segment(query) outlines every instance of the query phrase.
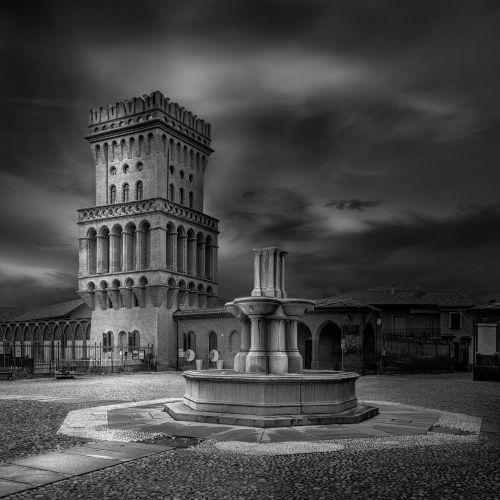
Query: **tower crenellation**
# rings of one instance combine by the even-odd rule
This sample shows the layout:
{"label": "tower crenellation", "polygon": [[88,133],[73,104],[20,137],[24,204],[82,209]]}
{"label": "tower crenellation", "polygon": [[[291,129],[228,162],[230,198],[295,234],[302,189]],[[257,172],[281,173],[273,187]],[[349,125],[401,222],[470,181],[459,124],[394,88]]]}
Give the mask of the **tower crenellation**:
{"label": "tower crenellation", "polygon": [[211,139],[211,125],[183,107],[167,98],[160,91],[154,91],[149,95],[145,94],[141,97],[136,97],[90,110],[89,115],[89,127],[91,135],[106,132],[111,129],[126,127],[144,121],[155,119],[163,119],[167,125],[189,137],[195,138],[208,146]]}

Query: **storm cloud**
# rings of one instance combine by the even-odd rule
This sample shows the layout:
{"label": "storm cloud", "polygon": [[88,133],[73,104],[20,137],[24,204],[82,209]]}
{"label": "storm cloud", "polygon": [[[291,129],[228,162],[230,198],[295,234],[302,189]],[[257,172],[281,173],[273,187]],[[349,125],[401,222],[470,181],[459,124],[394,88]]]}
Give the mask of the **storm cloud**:
{"label": "storm cloud", "polygon": [[0,199],[3,231],[0,246],[0,290],[0,303],[24,306],[72,296],[76,288],[77,258],[76,209],[94,205],[94,171],[86,136],[88,109],[157,89],[213,124],[213,153],[206,173],[205,212],[220,219],[220,278],[222,295],[230,298],[251,291],[252,247],[279,245],[289,251],[287,279],[290,294],[318,297],[346,289],[388,285],[457,288],[479,297],[500,297],[500,270],[494,260],[499,248],[498,147],[500,132],[498,55],[500,8],[492,1],[353,2],[301,1],[144,1],[66,2],[7,2],[1,4],[0,26],[2,69]]}

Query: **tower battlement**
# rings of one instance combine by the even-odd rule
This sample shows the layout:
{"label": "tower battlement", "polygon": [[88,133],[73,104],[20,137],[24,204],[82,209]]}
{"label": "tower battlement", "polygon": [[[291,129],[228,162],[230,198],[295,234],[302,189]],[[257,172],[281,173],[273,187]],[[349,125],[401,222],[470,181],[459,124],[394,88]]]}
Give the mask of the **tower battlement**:
{"label": "tower battlement", "polygon": [[89,110],[89,127],[92,133],[98,133],[109,130],[111,128],[127,126],[134,123],[132,116],[139,121],[149,120],[162,117],[158,115],[163,113],[163,119],[172,126],[191,136],[200,135],[209,140],[211,139],[211,125],[183,107],[167,98],[159,91],[154,91],[150,95],[145,94],[141,97],[135,97],[112,104]]}

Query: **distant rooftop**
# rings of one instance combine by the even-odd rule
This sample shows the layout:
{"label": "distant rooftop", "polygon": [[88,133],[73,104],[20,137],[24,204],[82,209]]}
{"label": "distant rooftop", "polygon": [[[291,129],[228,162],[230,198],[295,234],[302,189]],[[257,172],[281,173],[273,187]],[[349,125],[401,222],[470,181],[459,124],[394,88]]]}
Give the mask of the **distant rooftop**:
{"label": "distant rooftop", "polygon": [[28,311],[12,319],[15,321],[26,321],[48,319],[66,317],[73,311],[85,303],[80,299],[72,300],[50,305],[39,307]]}
{"label": "distant rooftop", "polygon": [[436,290],[387,288],[389,289],[361,290],[353,290],[341,293],[327,299],[323,299],[323,301],[353,300],[361,303],[379,306],[388,305],[414,305],[444,307],[471,307],[475,305],[472,298],[456,290]]}
{"label": "distant rooftop", "polygon": [[476,310],[500,310],[500,302],[496,301],[490,301],[490,302],[478,305],[472,309]]}
{"label": "distant rooftop", "polygon": [[365,302],[364,303],[352,298],[348,298],[341,296],[335,296],[321,299],[315,301],[315,308],[319,309],[328,308],[368,308],[372,309],[377,310],[377,308],[370,305]]}

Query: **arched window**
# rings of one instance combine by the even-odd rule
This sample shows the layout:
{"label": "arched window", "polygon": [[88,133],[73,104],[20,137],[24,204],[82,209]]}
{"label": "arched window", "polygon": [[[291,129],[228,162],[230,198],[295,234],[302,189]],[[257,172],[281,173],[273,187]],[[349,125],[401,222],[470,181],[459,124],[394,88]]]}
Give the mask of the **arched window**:
{"label": "arched window", "polygon": [[199,277],[204,278],[205,266],[205,241],[203,235],[200,233],[198,233],[196,239],[196,275]]}
{"label": "arched window", "polygon": [[112,204],[116,203],[116,186],[114,185],[113,184],[110,188],[110,204]]}
{"label": "arched window", "polygon": [[189,193],[189,208],[194,208],[194,194],[191,190]]}
{"label": "arched window", "polygon": [[138,162],[136,165],[136,170],[138,171],[142,171],[143,169],[143,164],[142,162]]}
{"label": "arched window", "polygon": [[111,167],[110,170],[110,175],[116,175],[116,169],[115,167]]}
{"label": "arched window", "polygon": [[205,278],[208,279],[213,279],[212,265],[213,253],[213,249],[212,240],[210,236],[207,236],[206,240],[205,241]]}
{"label": "arched window", "polygon": [[212,350],[217,350],[217,335],[215,332],[211,332],[209,335],[209,352]]}
{"label": "arched window", "polygon": [[185,189],[181,188],[179,190],[179,203],[182,205],[184,205],[184,190]]}
{"label": "arched window", "polygon": [[151,258],[150,260],[151,248],[151,239],[150,224],[147,222],[143,222],[140,226],[140,269],[148,269],[150,266]]}
{"label": "arched window", "polygon": [[[122,252],[123,248],[123,233],[121,225],[115,225],[112,229],[111,233],[109,236],[110,272],[119,272],[122,270],[123,258]],[[113,288],[117,288],[115,286],[116,279],[113,283]]]}
{"label": "arched window", "polygon": [[126,143],[125,139],[122,139],[120,143],[120,158],[122,161],[125,157],[126,149]]}
{"label": "arched window", "polygon": [[126,163],[123,167],[123,173],[127,174],[129,171],[129,167]]}
{"label": "arched window", "polygon": [[177,232],[175,229],[173,223],[169,222],[166,227],[167,228],[166,241],[166,265],[167,269],[172,270],[174,269],[174,261],[176,246],[176,240]]}
{"label": "arched window", "polygon": [[103,351],[107,352],[112,351],[113,347],[113,332],[109,331],[103,333]]}
{"label": "arched window", "polygon": [[97,273],[108,273],[110,261],[109,257],[110,249],[110,243],[109,230],[105,225],[99,230],[99,234],[97,237],[97,248],[96,267]]}
{"label": "arched window", "polygon": [[87,259],[88,257],[87,266],[88,274],[96,274],[97,266],[97,234],[95,230],[91,229],[87,234],[87,246],[88,244],[87,253]]}
{"label": "arched window", "polygon": [[136,227],[133,223],[129,223],[125,226],[125,230],[123,234],[124,242],[124,250],[123,259],[124,263],[123,270],[127,271],[132,270],[136,268],[136,246],[137,238]]}
{"label": "arched window", "polygon": [[185,174],[183,170],[180,170],[179,174],[181,179],[184,179]]}
{"label": "arched window", "polygon": [[169,168],[169,171],[171,175],[174,175],[175,171],[175,169],[173,165],[172,164]]}
{"label": "arched window", "polygon": [[190,275],[195,275],[196,267],[196,254],[197,240],[193,230],[191,228],[187,233],[187,273]]}
{"label": "arched window", "polygon": [[138,181],[136,185],[136,200],[138,200],[138,201],[143,199],[143,183],[140,181]]}
{"label": "arched window", "polygon": [[127,183],[123,185],[123,202],[128,202],[129,200],[129,184]]}
{"label": "arched window", "polygon": [[185,272],[186,268],[186,235],[183,227],[181,226],[177,228],[177,272],[181,272],[181,273]]}
{"label": "arched window", "polygon": [[170,184],[169,187],[169,197],[171,201],[175,202],[175,188],[173,184]]}
{"label": "arched window", "polygon": [[139,349],[140,345],[140,335],[138,331],[134,330],[133,332],[129,332],[128,337],[128,347],[129,351],[136,349]]}
{"label": "arched window", "polygon": [[184,334],[184,339],[183,337],[184,343],[184,351],[188,350],[188,349],[192,350],[196,352],[196,337],[194,333],[195,332],[190,331],[190,332]]}

